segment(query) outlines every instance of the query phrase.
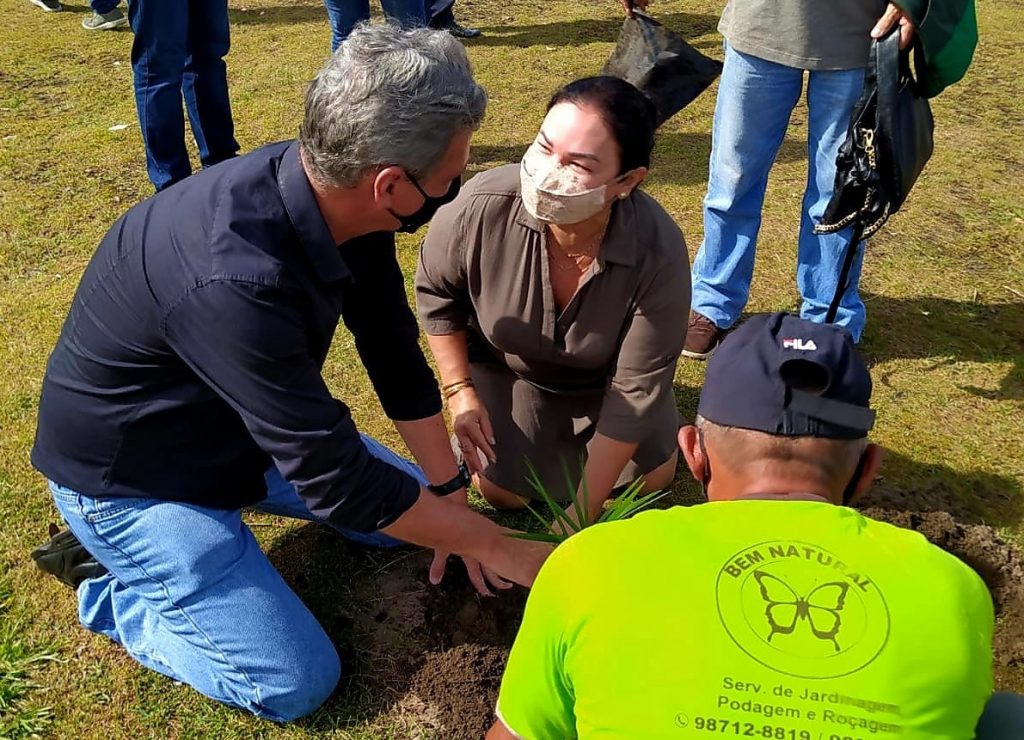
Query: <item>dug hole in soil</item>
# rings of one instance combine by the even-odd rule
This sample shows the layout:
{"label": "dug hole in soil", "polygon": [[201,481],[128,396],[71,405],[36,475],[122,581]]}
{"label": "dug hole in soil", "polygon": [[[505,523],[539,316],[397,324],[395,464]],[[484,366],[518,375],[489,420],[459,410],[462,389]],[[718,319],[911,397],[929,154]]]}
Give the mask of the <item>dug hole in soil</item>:
{"label": "dug hole in soil", "polygon": [[[353,620],[353,634],[338,635],[342,651],[346,639],[356,638],[367,660],[366,691],[389,696],[388,704],[378,708],[390,721],[408,729],[408,737],[482,738],[494,718],[494,708],[507,655],[518,629],[526,599],[525,589],[516,588],[489,599],[477,596],[458,561],[451,560],[444,582],[436,588],[425,581],[431,554],[420,552],[405,554],[359,576],[375,587],[372,608],[367,611],[366,604],[348,604],[345,618]],[[1008,690],[1024,690],[1024,559],[989,526],[965,522],[946,511],[924,511],[893,508],[899,499],[873,494],[862,511],[869,517],[920,532],[933,543],[963,560],[981,575],[992,593],[997,619],[994,647],[997,687]]]}

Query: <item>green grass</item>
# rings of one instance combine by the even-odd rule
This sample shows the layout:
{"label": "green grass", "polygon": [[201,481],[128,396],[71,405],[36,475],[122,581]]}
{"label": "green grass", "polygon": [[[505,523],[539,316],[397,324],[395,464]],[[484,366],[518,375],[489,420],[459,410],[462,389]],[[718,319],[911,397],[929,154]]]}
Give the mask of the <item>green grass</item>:
{"label": "green grass", "polygon": [[[86,33],[78,26],[87,6],[81,1],[62,14],[44,14],[25,0],[10,0],[0,32],[0,517],[0,566],[12,590],[7,615],[20,645],[59,645],[60,661],[31,666],[19,686],[39,685],[19,707],[51,706],[54,720],[41,731],[60,738],[281,737],[387,738],[415,735],[403,719],[386,710],[358,676],[347,685],[349,694],[304,724],[282,729],[219,706],[140,668],[107,641],[78,628],[71,592],[34,572],[26,553],[42,540],[55,514],[42,480],[28,463],[41,378],[80,273],[105,230],[123,211],[149,193],[131,89],[130,33]],[[1024,531],[1024,81],[1024,41],[1018,0],[980,0],[981,42],[968,78],[935,101],[936,153],[907,204],[870,245],[862,286],[870,317],[863,348],[874,369],[879,420],[874,438],[890,451],[879,486],[904,495],[912,506],[944,501],[984,518],[1019,542]],[[485,37],[467,44],[478,76],[492,94],[487,121],[475,140],[473,170],[516,161],[536,132],[548,93],[568,79],[597,72],[612,48],[622,18],[615,0],[459,0],[459,20],[485,28]],[[303,90],[329,50],[329,28],[320,0],[232,0],[232,48],[228,64],[238,137],[245,150],[295,135],[300,121]],[[806,107],[800,103],[770,183],[749,310],[791,309],[797,305],[794,275],[796,226],[805,176]],[[700,244],[714,87],[663,127],[647,188],[680,223],[693,253]],[[379,409],[347,334],[340,331],[327,363],[327,382],[352,408],[360,427],[390,444],[401,444]],[[657,0],[651,11],[706,53],[720,58],[721,41],[715,30],[722,0]],[[309,574],[303,595],[318,615],[333,603],[362,603],[336,567]],[[283,571],[301,569],[287,543],[304,525],[277,522],[255,530]],[[692,418],[704,366],[684,361],[677,374],[677,396],[683,416]],[[416,257],[416,237],[399,241],[402,264],[411,273]],[[697,487],[680,474],[670,500],[691,500]]]}
{"label": "green grass", "polygon": [[0,583],[0,740],[20,740],[43,737],[52,717],[51,709],[41,704],[40,685],[35,680],[42,667],[56,658],[52,641],[47,644],[35,644],[24,636],[24,625],[20,618],[11,615],[12,592],[9,584],[4,578]]}

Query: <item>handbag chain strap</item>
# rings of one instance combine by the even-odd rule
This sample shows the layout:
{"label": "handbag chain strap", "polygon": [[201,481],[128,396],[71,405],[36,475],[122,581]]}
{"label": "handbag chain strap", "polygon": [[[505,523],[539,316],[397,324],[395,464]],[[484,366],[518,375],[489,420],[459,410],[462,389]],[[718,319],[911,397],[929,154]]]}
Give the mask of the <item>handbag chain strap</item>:
{"label": "handbag chain strap", "polygon": [[[821,224],[815,225],[814,230],[815,234],[828,234],[837,232],[847,227],[866,212],[870,207],[874,199],[877,188],[869,187],[866,191],[864,203],[861,208],[835,223],[826,225]],[[877,167],[877,154],[874,140],[875,132],[869,128],[858,128],[857,132],[860,139],[860,143],[867,157],[869,167],[873,172]],[[876,221],[864,227],[862,238],[866,238],[878,230],[888,217],[889,213],[889,203],[885,202],[882,215]]]}

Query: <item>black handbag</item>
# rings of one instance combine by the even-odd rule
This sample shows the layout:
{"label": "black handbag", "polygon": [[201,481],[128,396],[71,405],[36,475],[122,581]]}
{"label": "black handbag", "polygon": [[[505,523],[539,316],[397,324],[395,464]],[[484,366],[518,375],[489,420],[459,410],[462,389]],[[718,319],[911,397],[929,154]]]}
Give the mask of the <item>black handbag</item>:
{"label": "black handbag", "polygon": [[815,233],[833,233],[853,224],[854,237],[847,248],[836,291],[826,317],[827,322],[833,321],[849,282],[849,273],[861,241],[874,234],[902,205],[932,153],[934,124],[930,107],[910,69],[909,54],[899,50],[899,26],[885,36],[872,42],[863,92],[852,113],[847,135],[837,155],[833,196],[820,223],[814,227]]}

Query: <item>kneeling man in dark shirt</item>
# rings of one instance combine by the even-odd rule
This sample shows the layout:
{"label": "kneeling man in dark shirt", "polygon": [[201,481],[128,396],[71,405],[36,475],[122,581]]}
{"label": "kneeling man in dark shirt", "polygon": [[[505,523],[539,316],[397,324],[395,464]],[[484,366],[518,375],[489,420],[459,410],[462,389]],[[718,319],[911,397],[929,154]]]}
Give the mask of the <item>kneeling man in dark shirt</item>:
{"label": "kneeling man in dark shirt", "polygon": [[[483,118],[487,95],[473,79],[464,48],[447,33],[377,26],[355,31],[308,89],[300,140],[271,145],[188,178],[131,209],[106,235],[83,277],[44,378],[33,464],[48,478],[55,502],[70,529],[33,553],[41,567],[76,587],[82,625],[117,641],[140,663],[224,702],[277,721],[288,721],[314,711],[332,692],[341,673],[338,656],[327,635],[263,554],[240,515],[246,506],[331,524],[351,538],[383,546],[400,541],[436,548],[431,580],[439,581],[448,552],[461,555],[478,590],[530,584],[547,551],[507,534],[466,506],[465,471],[458,468],[449,445],[437,383],[422,353],[390,232],[415,230],[456,194],[468,160],[471,135]],[[358,432],[345,404],[332,397],[321,372],[339,319],[344,320],[383,407],[419,463],[418,467]]]}

